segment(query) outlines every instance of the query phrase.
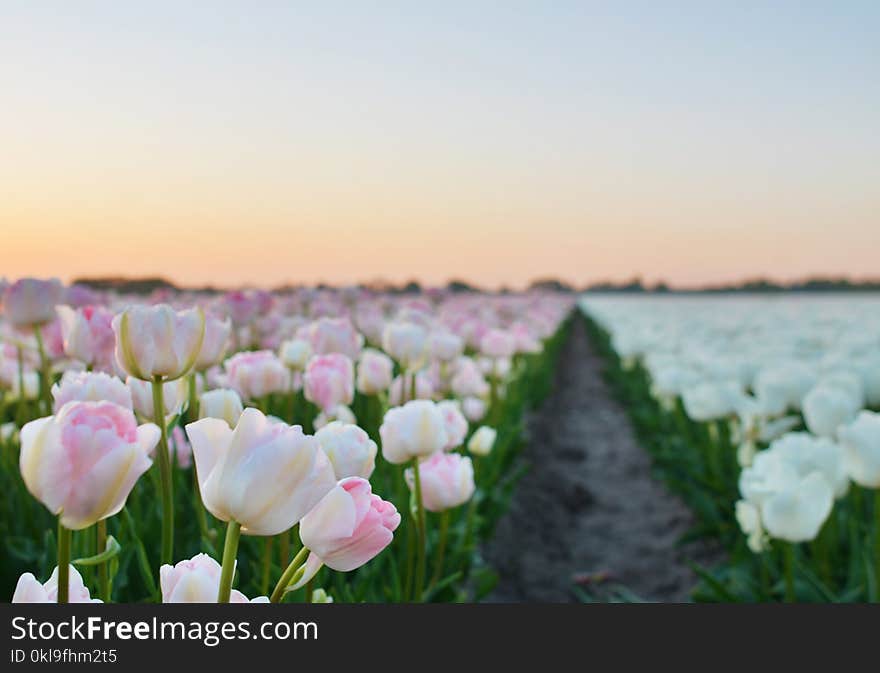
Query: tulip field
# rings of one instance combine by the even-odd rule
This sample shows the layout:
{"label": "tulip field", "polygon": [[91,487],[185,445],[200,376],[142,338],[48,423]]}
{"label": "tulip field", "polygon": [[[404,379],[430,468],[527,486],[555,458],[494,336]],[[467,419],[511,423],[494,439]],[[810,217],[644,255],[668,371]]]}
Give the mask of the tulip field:
{"label": "tulip field", "polygon": [[0,286],[0,595],[14,602],[410,602],[478,600],[491,589],[496,577],[479,553],[522,474],[515,466],[524,412],[546,395],[575,302],[569,294],[544,292],[492,295],[473,292],[385,293],[356,288],[203,293],[161,290],[142,296],[26,277]]}
{"label": "tulip field", "polygon": [[607,362],[607,378],[628,412],[642,444],[652,455],[656,474],[693,509],[698,523],[681,543],[707,538],[724,550],[724,560],[714,568],[695,568],[701,580],[694,593],[695,600],[741,602],[859,602],[880,600],[880,298],[876,293],[816,294],[649,296],[590,295],[580,301],[590,334]]}

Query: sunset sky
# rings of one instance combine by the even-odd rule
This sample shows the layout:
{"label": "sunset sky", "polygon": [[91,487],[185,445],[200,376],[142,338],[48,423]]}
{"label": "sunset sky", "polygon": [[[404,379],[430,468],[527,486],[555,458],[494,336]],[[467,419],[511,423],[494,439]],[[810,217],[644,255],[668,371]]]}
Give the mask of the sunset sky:
{"label": "sunset sky", "polygon": [[501,2],[191,2],[0,2],[0,276],[162,275],[182,283],[216,285],[418,280],[435,284],[459,277],[489,286],[521,286],[536,277],[555,276],[577,283],[640,276],[681,285],[730,281],[760,275],[786,280],[813,274],[880,275],[880,2],[673,3]]}

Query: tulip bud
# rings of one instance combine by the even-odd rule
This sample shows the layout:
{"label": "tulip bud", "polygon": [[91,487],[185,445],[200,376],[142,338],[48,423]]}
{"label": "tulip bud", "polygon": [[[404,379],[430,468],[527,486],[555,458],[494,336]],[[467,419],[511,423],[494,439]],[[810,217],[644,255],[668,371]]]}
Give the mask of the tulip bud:
{"label": "tulip bud", "polygon": [[494,428],[487,426],[480,426],[473,434],[468,442],[467,448],[470,453],[477,456],[485,456],[489,455],[493,448],[497,437],[497,432]]}
{"label": "tulip bud", "polygon": [[386,354],[374,349],[365,349],[361,354],[357,369],[357,390],[363,394],[374,395],[387,390],[391,384],[393,373],[393,362]]}
{"label": "tulip bud", "polygon": [[162,304],[154,306],[137,305],[129,308],[114,317],[112,324],[116,337],[116,359],[120,367],[133,377],[147,381],[157,378],[171,380],[183,377],[193,368],[201,348],[205,332],[205,316],[200,308],[177,312],[168,305]]}
{"label": "tulip bud", "polygon": [[225,356],[229,343],[232,327],[231,322],[228,318],[224,320],[210,314],[205,314],[205,334],[195,364],[195,370],[202,372],[221,362]]}
{"label": "tulip bud", "polygon": [[124,382],[117,378],[101,372],[85,372],[67,371],[63,375],[59,383],[53,385],[51,392],[54,399],[54,412],[57,413],[68,401],[108,401],[133,410],[132,396],[131,392]]}
{"label": "tulip bud", "polygon": [[237,353],[227,360],[224,365],[228,380],[228,385],[236,390],[244,400],[255,400],[272,393],[287,391],[290,385],[290,372],[272,351],[264,350],[258,351]]}
{"label": "tulip bud", "polygon": [[58,279],[43,280],[31,278],[22,278],[12,284],[5,290],[3,298],[4,315],[11,324],[18,327],[32,327],[41,325],[52,321],[56,314],[56,305],[61,302],[63,294],[63,287]]}
{"label": "tulip bud", "polygon": [[383,458],[394,464],[402,464],[415,457],[427,456],[438,451],[442,451],[448,442],[446,426],[443,416],[434,401],[424,400],[413,400],[400,407],[395,407],[386,412],[380,430]]}
{"label": "tulip bud", "polygon": [[377,445],[364,430],[356,425],[333,421],[318,430],[314,435],[333,466],[334,472],[337,479],[357,476],[368,480],[375,468],[375,459],[377,452]]}
{"label": "tulip bud", "polygon": [[460,446],[463,442],[468,430],[468,423],[462,413],[460,405],[457,400],[443,400],[437,404],[437,408],[441,413],[444,419],[447,436],[447,442],[444,449],[448,451]]}
{"label": "tulip bud", "polygon": [[316,604],[329,604],[334,602],[334,599],[322,588],[318,588],[313,591],[311,603]]}
{"label": "tulip bud", "polygon": [[347,572],[362,566],[381,552],[393,540],[393,532],[399,525],[401,518],[393,504],[372,493],[369,481],[358,477],[351,477],[340,481],[300,522],[300,536],[304,546],[311,552],[305,566],[305,573],[293,588],[301,586],[308,582],[323,565],[340,572]]}
{"label": "tulip bud", "polygon": [[76,359],[88,366],[111,367],[115,342],[115,336],[112,328],[113,312],[101,306],[87,306],[77,309],[62,305],[57,307],[62,334],[64,353],[69,357]]}
{"label": "tulip bud", "polygon": [[286,367],[300,371],[304,370],[308,362],[312,355],[312,348],[310,343],[304,339],[293,339],[282,342],[279,352],[280,358]]}
{"label": "tulip bud", "polygon": [[232,429],[236,426],[243,410],[243,404],[238,393],[230,389],[216,389],[202,394],[199,401],[199,418],[216,418],[224,420]]}
{"label": "tulip bud", "polygon": [[193,449],[201,493],[205,506],[214,516],[223,521],[233,520],[242,525],[242,533],[254,535],[273,535],[289,530],[337,483],[332,466],[315,438],[303,434],[301,427],[269,422],[258,409],[249,408],[244,410],[234,430],[221,419],[206,418],[187,425],[186,430]]}
{"label": "tulip bud", "polygon": [[462,402],[462,410],[466,418],[472,422],[477,422],[481,420],[485,417],[487,410],[487,404],[483,399],[475,397],[466,397]]}
{"label": "tulip bud", "polygon": [[110,402],[69,402],[55,415],[33,421],[22,427],[21,435],[20,469],[27,489],[54,514],[60,516],[61,524],[67,529],[80,530],[117,513],[123,506],[136,481],[152,464],[148,456],[159,440],[159,428],[152,424],[138,426],[131,410]]}
{"label": "tulip bud", "polygon": [[327,410],[338,405],[348,405],[353,401],[354,393],[354,373],[351,359],[344,355],[337,353],[333,353],[326,355],[314,356],[308,363],[303,380],[305,398],[314,403],[322,410]]}
{"label": "tulip bud", "polygon": [[[25,573],[21,575],[17,583],[11,603],[58,603],[58,568],[56,567],[48,581],[42,585],[32,573]],[[69,565],[68,598],[68,603],[103,603],[100,599],[91,598],[88,587],[86,587],[80,574],[73,565]]]}
{"label": "tulip bud", "polygon": [[339,421],[346,424],[357,424],[357,420],[350,408],[344,405],[338,405],[325,411],[320,412],[313,421],[313,429],[318,430],[335,421]]}
{"label": "tulip bud", "polygon": [[[164,409],[163,414],[167,424],[174,416],[179,416],[183,411],[188,401],[188,385],[185,378],[168,381],[162,384]],[[153,392],[151,383],[129,376],[126,380],[126,384],[130,391],[133,408],[142,419],[149,420],[155,420],[155,411],[153,405]]]}
{"label": "tulip bud", "polygon": [[[163,603],[216,603],[220,585],[221,565],[207,554],[201,553],[190,559],[179,562],[173,566],[169,564],[162,565],[160,569],[160,584]],[[238,590],[231,590],[229,603],[268,603],[268,597],[263,596],[250,600]]]}
{"label": "tulip bud", "polygon": [[[464,457],[459,454],[439,452],[418,464],[421,483],[421,493],[425,510],[439,512],[456,507],[470,499],[475,489],[472,460],[468,457]],[[414,477],[413,468],[407,468],[405,472],[406,482],[410,490],[414,491]]]}

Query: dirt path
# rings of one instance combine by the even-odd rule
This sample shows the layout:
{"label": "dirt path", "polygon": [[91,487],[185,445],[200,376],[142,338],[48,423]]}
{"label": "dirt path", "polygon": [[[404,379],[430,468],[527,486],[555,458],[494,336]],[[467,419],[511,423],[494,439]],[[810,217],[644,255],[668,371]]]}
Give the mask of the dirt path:
{"label": "dirt path", "polygon": [[[602,362],[591,346],[581,321],[577,321],[563,350],[554,388],[544,405],[527,419],[527,445],[521,457],[532,466],[519,483],[510,510],[499,523],[494,538],[483,551],[487,561],[498,571],[501,580],[488,600],[499,602],[565,602],[577,600],[571,589],[576,575],[607,573],[610,579],[598,584],[593,582],[583,587],[598,599],[611,595],[612,585],[623,585],[640,598],[653,601],[685,601],[696,581],[675,541],[692,525],[692,516],[683,503],[650,475],[650,459],[637,443],[623,407],[613,398],[602,378]],[[687,549],[687,557],[705,556],[706,550]]]}

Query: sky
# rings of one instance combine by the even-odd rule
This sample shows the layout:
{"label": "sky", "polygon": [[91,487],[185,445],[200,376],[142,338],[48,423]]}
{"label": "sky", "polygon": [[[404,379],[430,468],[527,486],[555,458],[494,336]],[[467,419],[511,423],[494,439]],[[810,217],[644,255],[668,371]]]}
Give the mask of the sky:
{"label": "sky", "polygon": [[638,277],[688,286],[764,276],[783,281],[811,275],[880,276],[880,2],[454,2],[53,2],[0,2],[0,276],[164,276],[187,286],[416,280],[435,285],[458,277],[489,287],[521,287],[534,278],[553,276],[578,284]]}

